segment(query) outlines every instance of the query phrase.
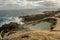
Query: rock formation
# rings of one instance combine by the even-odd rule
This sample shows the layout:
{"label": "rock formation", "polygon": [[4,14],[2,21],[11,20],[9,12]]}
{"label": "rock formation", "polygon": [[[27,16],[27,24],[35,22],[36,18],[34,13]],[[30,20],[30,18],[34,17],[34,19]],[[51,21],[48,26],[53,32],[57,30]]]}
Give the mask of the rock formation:
{"label": "rock formation", "polygon": [[42,18],[50,17],[54,16],[60,12],[60,10],[58,11],[46,11],[42,12],[46,14],[39,14],[33,15],[21,16],[20,17],[24,18],[24,22],[32,21],[39,20],[44,19]]}
{"label": "rock formation", "polygon": [[0,28],[0,32],[3,39],[4,35],[4,34],[12,31],[16,29],[18,29],[19,24],[18,24],[14,22],[10,22],[12,23],[2,25]]}

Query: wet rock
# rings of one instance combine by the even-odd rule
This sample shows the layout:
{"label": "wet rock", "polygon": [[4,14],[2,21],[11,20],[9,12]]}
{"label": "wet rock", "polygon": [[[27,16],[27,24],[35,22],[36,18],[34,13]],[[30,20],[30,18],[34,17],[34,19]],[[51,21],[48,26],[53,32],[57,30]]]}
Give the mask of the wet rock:
{"label": "wet rock", "polygon": [[16,29],[18,29],[19,24],[18,24],[14,22],[10,22],[12,23],[2,25],[0,28],[0,32],[2,37],[3,38],[5,34],[6,33],[10,32]]}

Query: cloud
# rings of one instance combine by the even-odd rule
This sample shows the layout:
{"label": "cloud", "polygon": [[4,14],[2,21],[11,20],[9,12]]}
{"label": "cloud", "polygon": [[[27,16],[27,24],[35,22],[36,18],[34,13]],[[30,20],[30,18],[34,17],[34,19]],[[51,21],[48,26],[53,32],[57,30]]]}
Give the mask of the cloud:
{"label": "cloud", "polygon": [[[27,1],[22,1],[21,0],[17,2],[17,1],[14,0],[5,0],[5,2],[4,3],[1,2],[4,1],[4,0],[0,0],[0,3],[3,4],[3,6],[2,5],[0,5],[0,17],[3,17],[3,16],[23,16],[24,15],[44,14],[44,13],[41,13],[41,11],[46,11],[47,10],[47,11],[51,11],[51,10],[60,10],[60,0],[54,0],[52,1],[52,0],[39,0],[41,2],[35,1],[35,3],[27,2]],[[23,7],[22,5],[24,5]],[[33,1],[34,2],[34,1]],[[6,3],[5,2],[6,2]]]}
{"label": "cloud", "polygon": [[[24,1],[18,0],[0,0],[0,10],[4,10],[15,9],[35,9],[48,10],[59,10],[60,8],[59,9],[60,5],[60,0],[41,0],[35,1],[31,2],[33,1],[29,1],[23,0]],[[41,2],[38,2],[39,1]]]}

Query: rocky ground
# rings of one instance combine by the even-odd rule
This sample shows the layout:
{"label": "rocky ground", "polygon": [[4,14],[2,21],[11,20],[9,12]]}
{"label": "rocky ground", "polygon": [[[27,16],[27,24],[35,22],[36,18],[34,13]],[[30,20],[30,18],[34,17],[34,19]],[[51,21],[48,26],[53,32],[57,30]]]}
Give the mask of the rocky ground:
{"label": "rocky ground", "polygon": [[15,33],[10,35],[3,38],[3,40],[60,40],[60,32],[58,31],[48,31],[44,30],[46,31],[42,30],[44,31],[40,30],[41,31],[37,30],[39,31],[18,31]]}

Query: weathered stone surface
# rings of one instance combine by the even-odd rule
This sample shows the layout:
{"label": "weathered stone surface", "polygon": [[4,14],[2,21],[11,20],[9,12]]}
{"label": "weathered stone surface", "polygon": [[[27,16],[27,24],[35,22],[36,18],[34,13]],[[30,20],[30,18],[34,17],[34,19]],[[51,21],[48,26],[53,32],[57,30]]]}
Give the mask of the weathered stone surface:
{"label": "weathered stone surface", "polygon": [[18,29],[19,24],[18,24],[14,22],[10,22],[12,23],[2,25],[0,28],[0,32],[2,37],[3,38],[5,34],[6,33],[10,32],[16,29]]}

